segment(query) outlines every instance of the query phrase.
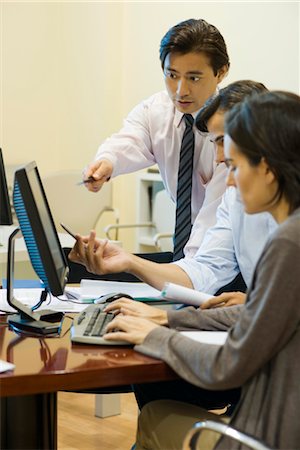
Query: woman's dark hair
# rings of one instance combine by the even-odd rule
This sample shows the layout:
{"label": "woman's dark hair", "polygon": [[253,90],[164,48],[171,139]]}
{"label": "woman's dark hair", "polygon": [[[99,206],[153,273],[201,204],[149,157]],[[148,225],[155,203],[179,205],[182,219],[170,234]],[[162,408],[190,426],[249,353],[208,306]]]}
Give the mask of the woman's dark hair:
{"label": "woman's dark hair", "polygon": [[257,166],[260,162],[263,157],[278,181],[278,189],[273,201],[278,201],[284,196],[290,205],[290,212],[300,206],[300,97],[292,93],[280,91],[274,91],[249,97],[243,102],[238,104],[225,115],[225,133],[229,135],[236,145],[241,153],[245,155],[251,165]]}
{"label": "woman's dark hair", "polygon": [[174,26],[168,31],[162,39],[160,45],[160,59],[163,70],[166,57],[169,53],[175,53],[186,54],[192,52],[204,52],[209,59],[215,76],[216,76],[219,70],[225,65],[229,66],[229,59],[226,46],[224,39],[216,27],[208,23],[202,19],[189,19]]}
{"label": "woman's dark hair", "polygon": [[196,127],[202,132],[208,132],[207,123],[212,116],[218,111],[226,112],[238,103],[244,100],[246,97],[255,93],[260,93],[268,91],[266,87],[261,83],[249,80],[239,80],[241,81],[234,82],[222,89],[214,96],[210,97],[198,113],[195,119]]}

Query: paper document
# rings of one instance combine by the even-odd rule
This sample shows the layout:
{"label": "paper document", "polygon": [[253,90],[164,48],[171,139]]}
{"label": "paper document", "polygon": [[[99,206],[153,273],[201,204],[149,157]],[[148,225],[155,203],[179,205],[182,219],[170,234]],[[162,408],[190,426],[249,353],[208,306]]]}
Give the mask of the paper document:
{"label": "paper document", "polygon": [[213,297],[213,295],[201,292],[172,283],[165,283],[164,287],[161,294],[163,298],[174,300],[178,301],[178,302],[194,306],[199,306],[203,303],[209,299]]}
{"label": "paper document", "polygon": [[201,343],[220,345],[224,344],[227,338],[228,334],[227,332],[217,331],[182,331],[181,334],[191,339]]}
{"label": "paper document", "polygon": [[82,279],[80,285],[80,292],[82,296],[95,296],[95,297],[111,293],[124,293],[129,295],[133,297],[143,297],[145,298],[150,297],[150,298],[154,297],[161,298],[160,291],[150,286],[145,283],[115,282],[114,281],[96,280]]}
{"label": "paper document", "polygon": [[[79,287],[66,287],[65,292],[71,293],[74,297],[73,299],[68,295],[63,295],[58,298],[49,295],[46,300],[39,309],[51,309],[56,311],[71,312],[79,312],[86,308],[88,303],[97,297],[111,293],[124,293],[136,298],[161,298],[160,291],[155,289],[144,283],[113,282],[102,280],[82,280]],[[27,306],[32,307],[38,303],[42,289],[37,288],[17,289],[13,289],[15,298]],[[6,289],[0,289],[0,313],[15,312],[17,311],[8,305],[6,298],[7,294]]]}
{"label": "paper document", "polygon": [[11,370],[13,370],[15,367],[15,365],[11,363],[1,360],[0,361],[0,373],[5,372]]}
{"label": "paper document", "polygon": [[[14,289],[14,296],[23,303],[28,306],[32,306],[38,303],[40,297],[41,289],[29,288],[27,289]],[[1,311],[8,312],[12,312],[16,313],[16,310],[14,308],[10,307],[7,301],[7,290],[5,289],[1,289],[0,292],[0,307]]]}
{"label": "paper document", "polygon": [[[41,309],[51,309],[55,311],[72,312],[79,312],[83,310],[86,306],[86,304],[76,304],[68,300],[65,296],[60,296],[61,300],[53,296],[48,296],[46,300],[37,311]],[[14,294],[15,298],[21,302],[26,306],[31,307],[37,304],[39,300],[42,289],[34,288],[29,288],[27,289],[14,289]],[[6,289],[0,289],[0,314],[10,312],[16,313],[15,309],[9,306],[7,302],[7,293]],[[74,290],[77,288],[73,288]]]}

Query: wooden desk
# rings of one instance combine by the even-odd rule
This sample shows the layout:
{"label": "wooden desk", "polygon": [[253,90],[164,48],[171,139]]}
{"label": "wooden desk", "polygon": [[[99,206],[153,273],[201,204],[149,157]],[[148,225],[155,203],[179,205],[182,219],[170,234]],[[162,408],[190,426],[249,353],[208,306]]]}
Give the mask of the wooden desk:
{"label": "wooden desk", "polygon": [[[57,391],[120,386],[127,384],[167,380],[177,378],[176,374],[162,361],[147,357],[136,352],[131,347],[91,346],[72,344],[70,340],[69,329],[72,320],[66,317],[64,321],[60,338],[41,338],[21,337],[10,331],[4,326],[0,324],[0,358],[14,363],[16,367],[14,371],[0,374],[1,416],[1,448],[23,448],[39,448],[56,449],[57,411]],[[6,321],[2,316],[0,323]]]}

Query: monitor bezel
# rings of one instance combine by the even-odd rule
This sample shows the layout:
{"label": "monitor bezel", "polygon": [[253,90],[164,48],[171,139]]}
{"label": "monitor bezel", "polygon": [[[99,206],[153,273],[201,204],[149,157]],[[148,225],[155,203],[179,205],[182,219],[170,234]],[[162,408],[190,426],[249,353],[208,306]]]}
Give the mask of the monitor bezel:
{"label": "monitor bezel", "polygon": [[0,150],[0,225],[13,225],[13,220],[10,201],[8,188],[6,175],[3,154],[1,147]]}

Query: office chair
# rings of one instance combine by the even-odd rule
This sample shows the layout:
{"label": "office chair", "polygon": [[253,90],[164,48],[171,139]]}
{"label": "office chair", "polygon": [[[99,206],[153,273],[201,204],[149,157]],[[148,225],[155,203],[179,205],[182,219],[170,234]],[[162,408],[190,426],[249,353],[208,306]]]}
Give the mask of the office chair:
{"label": "office chair", "polygon": [[[118,211],[112,207],[112,182],[104,184],[99,193],[95,194],[90,192],[83,186],[77,185],[81,178],[81,174],[76,170],[64,170],[53,173],[43,178],[43,184],[52,213],[55,224],[58,230],[61,230],[60,223],[62,222],[74,232],[86,235],[91,229],[95,229],[102,216],[106,212],[113,212],[115,223],[109,226],[118,228],[119,218]],[[141,281],[134,276],[126,273],[102,275],[95,275],[88,272],[82,265],[68,261],[68,255],[71,248],[63,248],[65,253],[69,267],[69,283],[80,283],[81,279],[99,279],[113,281],[135,282]],[[163,263],[172,261],[172,252],[159,252],[140,254],[139,256],[152,260]],[[110,239],[118,240],[116,236],[109,236]],[[157,211],[161,204],[161,201],[155,210]],[[162,195],[158,196],[162,199]]]}
{"label": "office chair", "polygon": [[56,172],[42,178],[43,184],[51,210],[56,227],[60,231],[60,223],[63,223],[70,228],[73,232],[86,235],[90,230],[95,228],[101,217],[105,212],[109,211],[113,212],[117,224],[118,222],[118,212],[112,206],[112,182],[104,184],[100,192],[96,194],[90,192],[83,186],[77,184],[81,179],[81,175],[80,171],[74,170],[65,170]]}
{"label": "office chair", "polygon": [[247,434],[237,430],[227,424],[217,421],[207,420],[205,421],[197,422],[188,433],[184,440],[183,446],[183,450],[196,450],[199,437],[202,432],[206,430],[214,431],[215,432],[228,437],[235,441],[236,441],[253,450],[273,450],[267,446],[257,439]]}
{"label": "office chair", "polygon": [[[153,200],[152,215],[152,220],[147,222],[126,224],[111,224],[106,226],[104,230],[108,239],[118,239],[118,231],[121,229],[128,229],[132,228],[143,229],[144,234],[139,236],[139,244],[143,245],[152,246],[154,247],[156,252],[173,252],[173,238],[175,223],[175,212],[176,208],[174,203],[170,199],[165,189],[162,190],[158,191]],[[111,232],[114,230],[116,234],[112,237]]]}

